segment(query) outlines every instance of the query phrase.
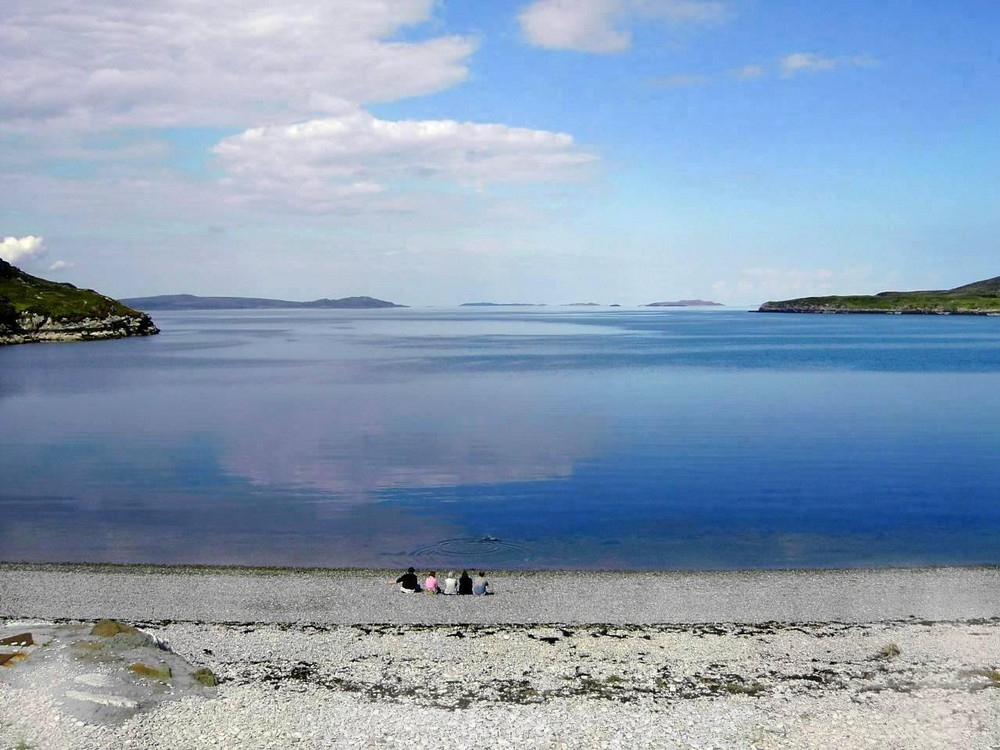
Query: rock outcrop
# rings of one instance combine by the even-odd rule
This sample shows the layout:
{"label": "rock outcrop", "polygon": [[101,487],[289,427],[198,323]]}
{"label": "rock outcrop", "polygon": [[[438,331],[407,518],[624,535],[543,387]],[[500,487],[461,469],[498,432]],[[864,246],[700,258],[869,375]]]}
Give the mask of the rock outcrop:
{"label": "rock outcrop", "polygon": [[70,284],[53,282],[30,275],[0,259],[0,345],[38,342],[77,341],[109,339],[157,334],[159,330],[148,315],[91,290],[79,289]]}

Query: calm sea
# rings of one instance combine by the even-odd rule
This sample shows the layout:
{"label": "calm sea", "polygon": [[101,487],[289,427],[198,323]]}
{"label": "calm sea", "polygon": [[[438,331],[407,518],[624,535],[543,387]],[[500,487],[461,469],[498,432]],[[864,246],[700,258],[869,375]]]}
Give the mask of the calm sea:
{"label": "calm sea", "polygon": [[162,335],[141,340],[0,347],[0,560],[452,568],[706,569],[1000,563],[1000,318],[761,315],[736,310],[500,309],[156,313]]}

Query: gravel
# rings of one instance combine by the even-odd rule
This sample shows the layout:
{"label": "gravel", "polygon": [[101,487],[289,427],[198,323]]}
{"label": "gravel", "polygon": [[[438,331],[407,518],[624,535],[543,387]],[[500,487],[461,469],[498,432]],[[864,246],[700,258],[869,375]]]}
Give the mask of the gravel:
{"label": "gravel", "polygon": [[[1000,606],[996,568],[870,571],[679,574],[492,574],[497,594],[487,598],[404,595],[388,585],[389,571],[289,572],[0,566],[0,637],[27,629],[76,632],[77,622],[111,616],[130,621],[168,647],[170,658],[184,661],[175,674],[206,666],[221,678],[217,689],[166,685],[170,700],[138,698],[138,710],[81,715],[55,687],[72,669],[48,659],[43,646],[12,667],[0,667],[0,749],[195,748],[758,748],[951,748],[1000,749]],[[76,677],[74,691],[104,693],[120,678],[111,666],[87,664]]]}
{"label": "gravel", "polygon": [[113,617],[126,620],[180,620],[204,622],[275,622],[440,624],[456,622],[481,624],[550,622],[623,624],[723,622],[804,621],[872,622],[913,617],[946,621],[1000,615],[1000,571],[999,567],[793,571],[623,573],[619,572],[489,572],[494,597],[437,597],[402,594],[389,583],[400,571],[346,570],[277,570],[136,566],[0,565],[0,615],[90,619]]}

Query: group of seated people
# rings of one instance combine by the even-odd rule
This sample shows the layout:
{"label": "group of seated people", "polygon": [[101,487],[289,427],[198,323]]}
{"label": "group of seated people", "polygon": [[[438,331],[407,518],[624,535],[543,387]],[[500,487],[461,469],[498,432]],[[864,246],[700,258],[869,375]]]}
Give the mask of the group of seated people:
{"label": "group of seated people", "polygon": [[438,581],[436,571],[430,571],[426,578],[421,586],[414,568],[410,567],[406,572],[390,583],[399,584],[400,590],[406,593],[413,593],[422,592],[430,594],[459,595],[472,595],[481,596],[489,593],[489,583],[485,576],[485,572],[480,570],[475,578],[470,577],[467,570],[463,570],[460,576],[456,576],[455,571],[449,571],[442,583]]}

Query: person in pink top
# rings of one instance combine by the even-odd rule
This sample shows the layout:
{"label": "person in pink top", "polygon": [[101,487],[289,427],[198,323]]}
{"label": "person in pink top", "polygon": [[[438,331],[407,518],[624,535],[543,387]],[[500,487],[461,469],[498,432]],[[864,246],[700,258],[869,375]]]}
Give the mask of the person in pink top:
{"label": "person in pink top", "polygon": [[436,577],[436,571],[430,571],[424,583],[424,592],[430,594],[440,594]]}

